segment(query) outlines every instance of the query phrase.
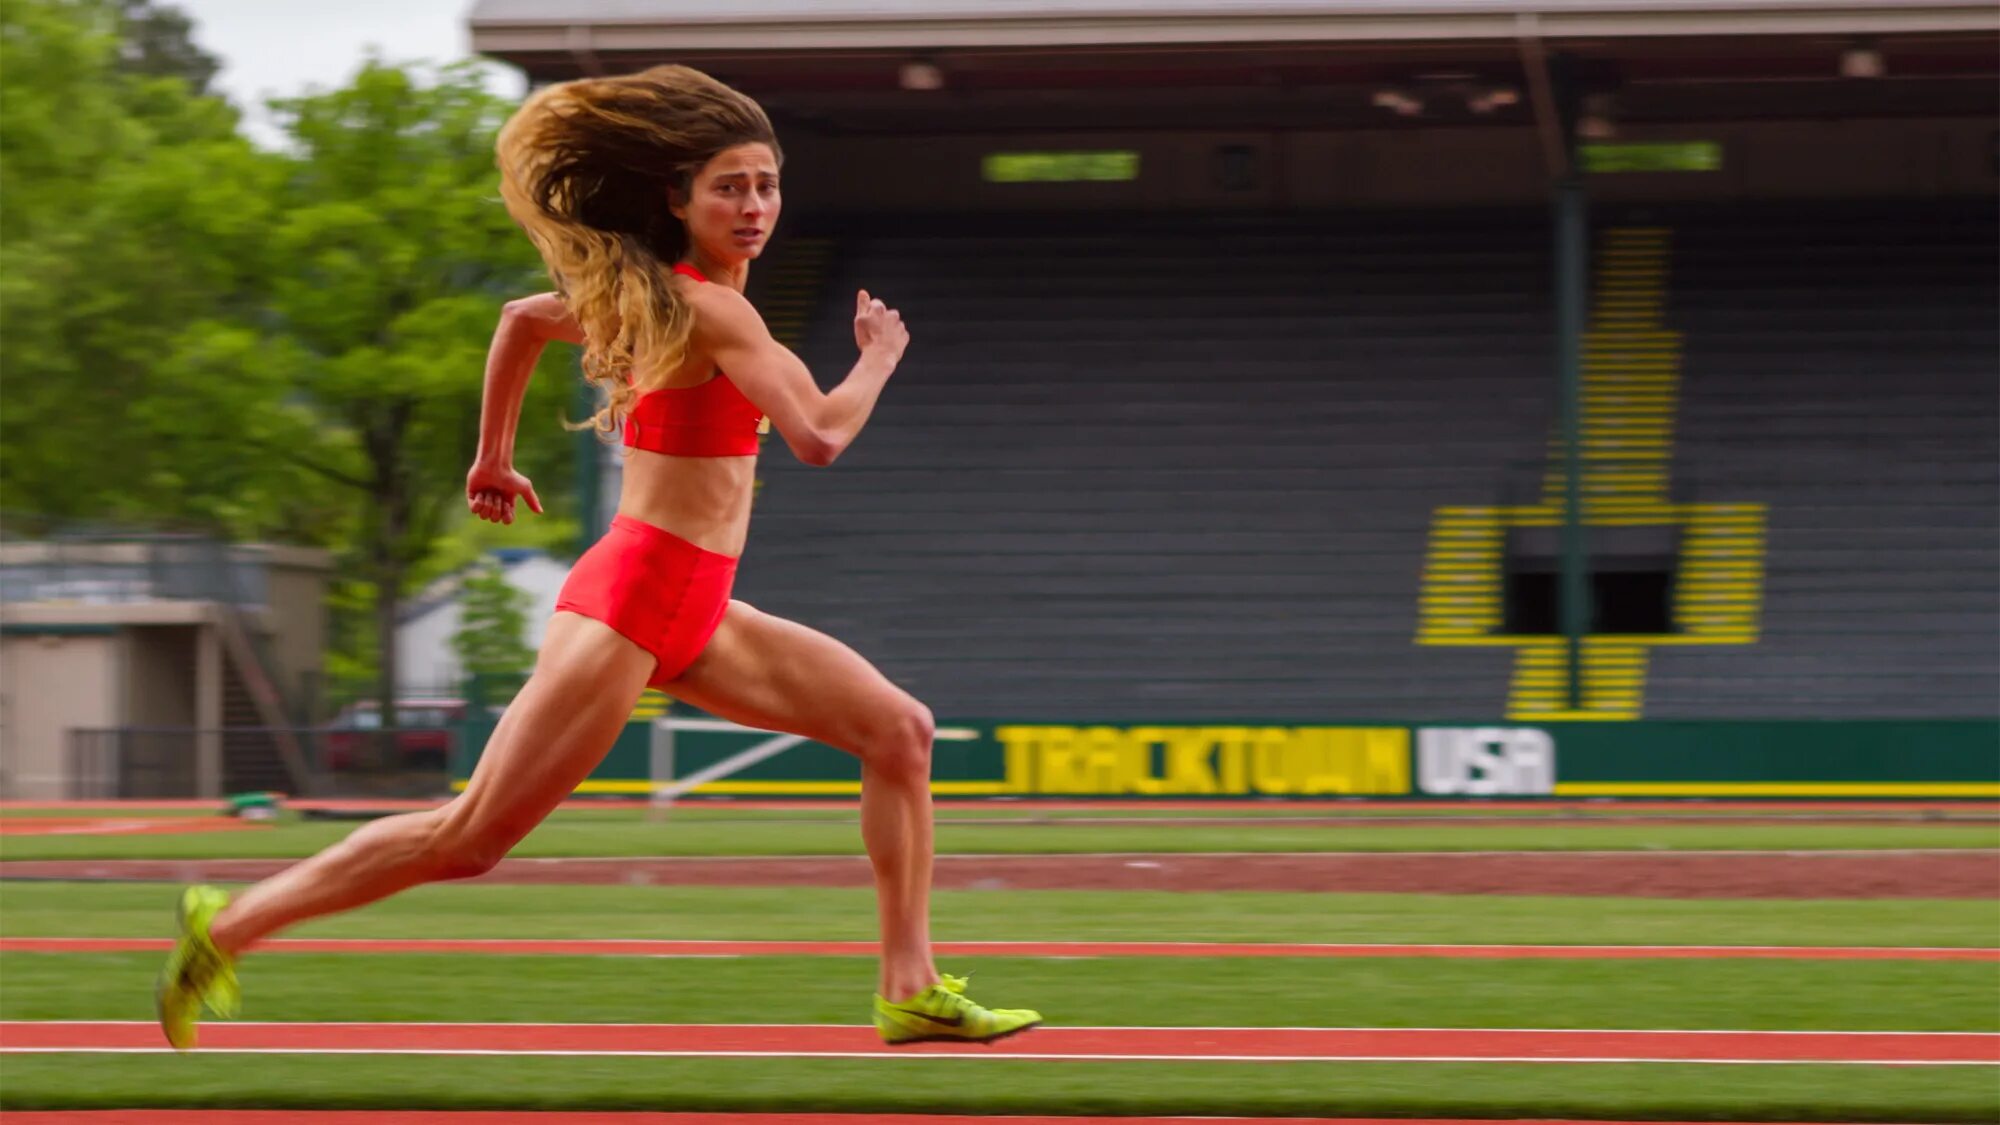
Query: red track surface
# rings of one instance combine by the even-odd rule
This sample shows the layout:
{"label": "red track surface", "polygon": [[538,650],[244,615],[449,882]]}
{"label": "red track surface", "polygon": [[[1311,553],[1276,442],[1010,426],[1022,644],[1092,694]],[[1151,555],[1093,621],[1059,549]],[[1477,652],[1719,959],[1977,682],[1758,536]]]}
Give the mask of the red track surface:
{"label": "red track surface", "polygon": [[[1143,809],[1173,810],[1285,808],[1307,811],[1375,806],[1408,809],[1466,809],[1590,811],[1633,810],[1665,811],[1712,810],[1802,812],[1843,811],[1901,812],[1991,810],[2000,804],[1987,799],[1881,800],[1582,799],[1578,800],[1536,799],[1366,801],[1309,798],[1185,800],[1167,799],[1052,799],[936,798],[934,805],[952,808],[1024,808],[1058,810]],[[0,800],[0,815],[8,811],[101,810],[141,813],[149,809],[220,809],[220,801],[201,799],[120,802],[100,800]],[[695,799],[683,801],[684,806],[757,810],[856,809],[859,803],[852,799]],[[353,811],[377,809],[407,810],[436,807],[446,800],[438,799],[286,799],[286,808]],[[645,798],[628,799],[581,799],[564,802],[564,807],[576,809],[643,808],[650,804]]]}
{"label": "red track surface", "polygon": [[[5,1117],[8,1125],[286,1125],[297,1121],[317,1125],[410,1125],[441,1120],[456,1125],[1212,1125],[1216,1122],[1257,1122],[1266,1125],[1491,1125],[1495,1122],[1442,1119],[1382,1119],[1197,1117],[971,1116],[949,1115],[801,1113],[706,1113],[450,1111],[138,1110],[11,1112]],[[1508,1125],[1586,1125],[1579,1122],[1517,1121]],[[1689,1125],[1685,1123],[1591,1122],[1587,1125]]]}
{"label": "red track surface", "polygon": [[122,835],[228,831],[263,827],[258,823],[230,817],[188,817],[180,816],[156,817],[121,815],[101,816],[41,817],[0,820],[0,835],[12,836],[83,835]]}
{"label": "red track surface", "polygon": [[[935,943],[936,952],[950,956],[1083,957],[1296,957],[1529,959],[1759,959],[1808,960],[2000,961],[2000,949],[1937,947],[1656,946],[1638,945],[1495,945],[1056,941],[1050,942],[968,941]],[[734,941],[624,939],[276,939],[258,946],[259,953],[448,954],[677,957],[809,956],[876,956],[880,947],[873,941]],[[33,953],[162,952],[172,945],[166,938],[16,938],[0,938],[0,952]]]}
{"label": "red track surface", "polygon": [[[223,1052],[292,1053],[870,1057],[929,1055],[975,1058],[1103,1059],[1585,1062],[1852,1063],[1907,1065],[2000,1064],[2000,1033],[1947,1033],[1257,1028],[1046,1028],[993,1045],[924,1044],[885,1049],[871,1028],[829,1025],[478,1024],[462,1023],[210,1023],[202,1028],[202,1049]],[[148,1052],[168,1050],[153,1022],[0,1022],[0,1052]]]}

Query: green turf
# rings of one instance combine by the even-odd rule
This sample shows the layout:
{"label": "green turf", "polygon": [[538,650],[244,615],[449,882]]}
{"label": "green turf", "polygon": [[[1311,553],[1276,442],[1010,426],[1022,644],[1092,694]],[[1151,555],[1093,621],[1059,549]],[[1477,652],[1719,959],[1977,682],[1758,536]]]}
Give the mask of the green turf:
{"label": "green turf", "polygon": [[153,1106],[364,1108],[1056,1113],[1297,1114],[1527,1118],[1893,1122],[1988,1122],[2000,1117],[2000,1085],[1987,1067],[1707,1066],[1673,1064],[1051,1063],[1041,1061],[393,1057],[236,1056],[196,1054],[189,1057],[45,1055],[8,1057],[0,1106],[9,1109]]}
{"label": "green turf", "polygon": [[[944,959],[945,971],[977,971],[975,995],[994,1005],[1037,1008],[1062,1024],[1122,1026],[1409,1026],[1866,1030],[2000,1030],[2000,964],[1944,962],[1623,961],[1213,958],[1192,963],[1177,959],[1053,959],[976,957]],[[247,1019],[853,1023],[863,1022],[875,980],[872,958],[763,957],[742,959],[284,954],[251,959],[242,967]],[[0,1014],[9,1019],[148,1019],[159,954],[0,954]]]}
{"label": "green turf", "polygon": [[[1175,852],[1578,850],[2000,848],[2000,825],[1896,823],[1839,825],[1621,824],[1220,825],[1207,828],[1184,825],[954,825],[946,821],[937,827],[937,850],[948,853],[1007,854],[1102,852]],[[560,814],[531,834],[513,853],[518,856],[783,855],[861,854],[857,826],[820,820],[743,822],[685,817],[649,825],[638,810]],[[352,832],[352,822],[285,823],[254,831],[123,836],[11,836],[0,838],[0,859],[294,857],[312,854]]]}
{"label": "green turf", "polygon": [[[1319,894],[1250,892],[1192,894],[1154,891],[942,891],[934,893],[934,935],[942,940],[1132,940],[1637,944],[1764,944],[2000,947],[2000,911],[1990,902],[1963,900],[1691,900],[1589,897]],[[363,910],[305,925],[290,936],[872,940],[877,934],[872,889],[478,885],[423,886]],[[0,934],[11,936],[139,937],[164,935],[175,890],[164,884],[0,882]]]}
{"label": "green turf", "polygon": [[[935,808],[938,820],[1036,823],[1102,820],[1317,819],[1513,820],[1526,822],[1597,821],[1621,819],[1703,819],[1767,821],[1845,819],[1856,821],[1993,823],[2000,814],[1993,803],[1972,801],[1917,809],[1895,807],[1817,810],[1798,806],[1775,810],[1704,803],[1634,807],[1617,801],[1496,804],[1474,801],[1417,804],[1374,800],[1270,799],[1246,802],[1174,803],[1154,807],[1027,800],[990,799],[967,805],[947,799]],[[669,815],[676,819],[752,822],[803,821],[854,823],[859,815],[856,806],[848,801],[776,808],[716,800],[695,800],[677,803]],[[0,812],[0,823],[19,818],[164,818],[213,816],[227,812],[220,801],[200,807],[160,807],[138,802],[120,805],[6,809]],[[563,809],[564,818],[627,821],[640,814],[631,806],[578,802]]]}

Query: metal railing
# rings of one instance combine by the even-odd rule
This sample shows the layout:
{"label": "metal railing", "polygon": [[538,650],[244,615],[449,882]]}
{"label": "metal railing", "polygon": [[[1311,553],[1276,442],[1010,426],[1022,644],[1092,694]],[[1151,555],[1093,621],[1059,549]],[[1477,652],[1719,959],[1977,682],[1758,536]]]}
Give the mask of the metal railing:
{"label": "metal railing", "polygon": [[161,600],[210,601],[242,608],[262,608],[269,601],[266,565],[250,551],[206,537],[191,535],[71,532],[40,540],[10,539],[0,543],[0,600],[11,602],[49,601],[115,604]]}
{"label": "metal railing", "polygon": [[[296,796],[439,796],[449,791],[449,766],[460,736],[456,728],[406,728],[396,731],[387,760],[377,757],[375,744],[384,731],[323,727],[128,727],[67,731],[66,796],[78,800],[187,799],[251,790],[275,789]],[[259,766],[259,744],[284,741],[298,747],[303,785]],[[200,761],[205,748],[216,757],[214,789],[206,792]]]}
{"label": "metal railing", "polygon": [[75,729],[68,732],[68,798],[79,800],[179,799],[201,795],[197,768],[201,732],[191,728],[146,729],[122,728],[97,730]]}

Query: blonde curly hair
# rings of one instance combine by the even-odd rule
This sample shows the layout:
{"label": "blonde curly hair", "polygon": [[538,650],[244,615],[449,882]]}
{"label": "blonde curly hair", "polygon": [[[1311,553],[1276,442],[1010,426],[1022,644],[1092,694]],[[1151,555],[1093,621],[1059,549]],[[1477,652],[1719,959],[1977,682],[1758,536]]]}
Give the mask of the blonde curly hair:
{"label": "blonde curly hair", "polygon": [[[637,398],[656,388],[681,365],[692,328],[692,312],[668,284],[672,269],[687,251],[685,227],[669,210],[670,200],[685,200],[697,172],[721,151],[746,143],[763,143],[783,162],[770,121],[756,101],[701,72],[682,66],[661,66],[627,76],[582,79],[550,86],[532,94],[499,132],[496,147],[503,202],[539,251],[560,295],[586,335],[583,376],[604,392],[605,404],[587,424],[603,434],[613,433]],[[644,356],[645,370],[635,370],[635,356]]]}

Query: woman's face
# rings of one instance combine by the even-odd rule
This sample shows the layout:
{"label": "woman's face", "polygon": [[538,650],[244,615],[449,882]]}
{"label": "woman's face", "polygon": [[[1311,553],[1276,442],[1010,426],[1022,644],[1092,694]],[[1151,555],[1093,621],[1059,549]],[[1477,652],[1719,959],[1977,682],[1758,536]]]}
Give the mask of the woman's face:
{"label": "woman's face", "polygon": [[754,259],[760,255],[776,223],[781,206],[778,163],[770,147],[762,143],[747,143],[722,150],[694,176],[686,202],[673,207],[673,213],[685,223],[691,247],[709,261],[721,262]]}

